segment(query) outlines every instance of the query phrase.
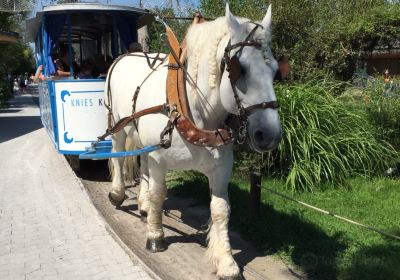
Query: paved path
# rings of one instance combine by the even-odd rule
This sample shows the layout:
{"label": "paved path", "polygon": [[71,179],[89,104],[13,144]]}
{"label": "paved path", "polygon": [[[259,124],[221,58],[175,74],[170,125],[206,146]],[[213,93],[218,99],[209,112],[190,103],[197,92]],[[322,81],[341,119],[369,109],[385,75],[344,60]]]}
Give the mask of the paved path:
{"label": "paved path", "polygon": [[153,279],[148,275],[153,275],[133,255],[129,256],[113,238],[102,218],[98,214],[79,181],[69,167],[64,157],[57,154],[46,132],[41,125],[38,107],[33,103],[38,100],[34,95],[26,94],[15,98],[10,109],[0,109],[0,280],[35,279],[138,279]]}

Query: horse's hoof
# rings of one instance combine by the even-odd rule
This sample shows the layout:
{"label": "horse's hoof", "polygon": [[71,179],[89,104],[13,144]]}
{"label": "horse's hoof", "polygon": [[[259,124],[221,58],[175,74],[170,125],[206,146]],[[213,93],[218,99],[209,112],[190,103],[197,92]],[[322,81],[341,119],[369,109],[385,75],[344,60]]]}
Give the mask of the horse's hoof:
{"label": "horse's hoof", "polygon": [[139,211],[141,217],[142,218],[140,218],[142,222],[147,223],[147,212],[146,212],[142,210]]}
{"label": "horse's hoof", "polygon": [[125,194],[124,197],[122,199],[118,200],[114,199],[110,191],[108,196],[109,200],[113,206],[114,205],[116,207],[120,207],[124,201],[127,197]]}
{"label": "horse's hoof", "polygon": [[147,239],[146,245],[146,249],[152,253],[161,252],[165,251],[168,247],[166,242],[164,238],[160,238],[156,239]]}

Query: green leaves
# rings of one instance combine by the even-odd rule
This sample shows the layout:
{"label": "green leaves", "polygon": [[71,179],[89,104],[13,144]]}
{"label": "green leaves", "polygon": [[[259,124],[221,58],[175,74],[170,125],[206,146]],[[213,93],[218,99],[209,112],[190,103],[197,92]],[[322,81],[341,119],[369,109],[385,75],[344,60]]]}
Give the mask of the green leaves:
{"label": "green leaves", "polygon": [[12,94],[11,87],[8,83],[4,81],[0,81],[0,108],[2,108],[6,106],[6,101],[12,97]]}
{"label": "green leaves", "polygon": [[280,115],[284,133],[282,141],[277,150],[271,153],[268,161],[262,160],[257,161],[255,155],[251,156],[245,152],[239,153],[240,159],[237,165],[258,166],[264,173],[286,179],[287,186],[294,191],[298,190],[311,191],[326,183],[331,183],[339,187],[346,186],[346,179],[353,176],[360,175],[367,176],[375,174],[379,174],[396,162],[399,158],[399,154],[394,149],[382,136],[381,129],[371,124],[370,117],[365,109],[365,101],[354,102],[336,97],[338,89],[346,87],[343,83],[332,82],[324,80],[289,85],[276,85],[275,89],[280,105]]}
{"label": "green leaves", "polygon": [[[282,105],[280,112],[285,135],[275,155],[279,168],[277,172],[283,176],[287,176],[287,184],[293,190],[299,189],[311,190],[322,183],[328,182],[344,186],[346,178],[357,174],[368,175],[381,172],[399,157],[391,146],[380,138],[375,127],[369,123],[367,116],[351,109],[343,102],[331,95],[337,85],[324,81],[315,81],[304,84],[297,84],[292,86],[276,85],[276,92]],[[285,167],[289,167],[288,171],[284,173]]]}
{"label": "green leaves", "polygon": [[[255,20],[261,20],[266,12],[268,5],[272,3],[273,19],[273,49],[276,57],[285,56],[290,57],[292,68],[291,74],[294,79],[315,77],[329,73],[340,79],[350,79],[354,71],[356,62],[362,52],[371,50],[380,44],[389,45],[400,37],[400,5],[398,1],[371,0],[367,1],[359,0],[352,1],[342,0],[324,0],[320,1],[300,0],[296,1],[288,0],[229,0],[231,10],[235,15]],[[224,15],[224,1],[216,0],[200,0],[200,8],[205,17],[216,17]]]}

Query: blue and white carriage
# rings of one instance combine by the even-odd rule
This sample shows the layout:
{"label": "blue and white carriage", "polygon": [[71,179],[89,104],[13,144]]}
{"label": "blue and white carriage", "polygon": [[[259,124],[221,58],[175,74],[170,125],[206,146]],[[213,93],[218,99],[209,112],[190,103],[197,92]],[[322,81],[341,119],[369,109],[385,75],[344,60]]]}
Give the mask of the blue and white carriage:
{"label": "blue and white carriage", "polygon": [[43,65],[44,79],[39,82],[39,92],[40,108],[42,123],[59,152],[66,155],[78,155],[84,152],[87,147],[106,131],[107,122],[104,104],[104,91],[106,68],[95,76],[80,78],[76,69],[71,68],[70,77],[56,77],[54,60],[58,49],[62,43],[68,47],[71,66],[74,52],[76,54],[75,61],[79,64],[87,59],[95,56],[102,58],[105,64],[109,63],[128,49],[130,44],[138,41],[138,29],[152,21],[153,17],[147,10],[130,7],[84,3],[74,3],[45,6],[42,11],[37,13],[35,17],[27,21],[27,29],[31,40],[35,42],[37,66]]}

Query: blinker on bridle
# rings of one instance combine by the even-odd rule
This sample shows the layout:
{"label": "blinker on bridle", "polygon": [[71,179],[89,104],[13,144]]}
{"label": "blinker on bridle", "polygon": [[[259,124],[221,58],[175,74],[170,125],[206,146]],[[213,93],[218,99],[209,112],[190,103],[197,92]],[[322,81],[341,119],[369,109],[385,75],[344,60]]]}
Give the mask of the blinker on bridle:
{"label": "blinker on bridle", "polygon": [[[267,109],[269,108],[276,109],[280,106],[277,101],[264,102],[257,104],[244,108],[240,99],[238,95],[236,87],[236,83],[240,78],[243,72],[243,70],[239,60],[242,51],[245,46],[250,46],[258,48],[261,48],[261,44],[253,39],[251,39],[258,27],[264,28],[260,24],[252,22],[255,26],[248,35],[244,41],[231,45],[231,40],[229,40],[228,44],[225,49],[223,58],[220,65],[221,78],[225,69],[229,73],[229,77],[235,100],[237,106],[239,110],[238,116],[240,125],[239,126],[239,130],[237,138],[237,142],[242,145],[245,141],[247,136],[247,127],[248,117],[253,113],[261,109]],[[237,48],[239,48],[231,58],[230,52]]]}

